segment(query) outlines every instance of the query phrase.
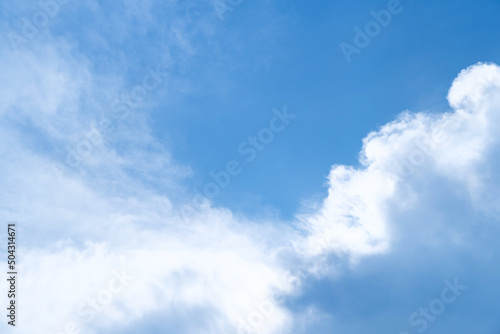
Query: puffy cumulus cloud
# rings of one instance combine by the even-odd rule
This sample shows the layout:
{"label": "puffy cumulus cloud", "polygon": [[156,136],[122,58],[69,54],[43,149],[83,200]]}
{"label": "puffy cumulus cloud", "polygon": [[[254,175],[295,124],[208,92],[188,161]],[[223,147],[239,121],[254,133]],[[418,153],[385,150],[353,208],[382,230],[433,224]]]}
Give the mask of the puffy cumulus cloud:
{"label": "puffy cumulus cloud", "polygon": [[[280,222],[253,222],[225,210],[178,200],[179,186],[173,190],[170,186],[189,174],[189,169],[173,162],[166,149],[152,136],[147,113],[133,109],[126,119],[111,119],[113,130],[104,137],[77,168],[53,168],[65,164],[67,151],[78,149],[95,123],[110,117],[107,112],[126,87],[119,75],[99,75],[92,61],[101,58],[101,54],[84,56],[62,41],[52,41],[53,46],[47,46],[31,41],[33,50],[0,51],[0,83],[3,92],[0,97],[0,153],[4,160],[0,168],[0,213],[9,219],[19,221],[22,277],[20,300],[22,321],[17,333],[47,332],[54,333],[72,332],[77,325],[84,333],[123,332],[153,324],[183,332],[248,332],[273,333],[288,332],[299,322],[305,327],[325,318],[321,311],[309,305],[304,311],[290,310],[283,305],[283,296],[295,295],[302,287],[300,280],[308,281],[308,272],[323,273],[346,258],[352,261],[364,260],[364,266],[359,266],[353,285],[339,277],[335,291],[348,291],[352,297],[345,307],[359,310],[362,297],[355,287],[367,284],[362,277],[369,277],[373,291],[383,291],[390,296],[405,293],[401,279],[388,289],[380,286],[389,279],[379,272],[390,273],[390,277],[429,277],[431,269],[442,274],[460,273],[467,278],[459,264],[439,264],[454,252],[470,251],[470,263],[498,254],[495,248],[472,248],[470,243],[491,245],[487,227],[477,230],[469,223],[480,215],[498,218],[498,105],[500,70],[495,64],[479,64],[461,72],[448,93],[453,112],[437,114],[407,112],[364,139],[359,168],[334,165],[329,176],[329,192],[319,209],[299,217],[298,232]],[[180,22],[166,34],[176,35],[184,65],[196,48]],[[329,328],[356,333],[353,329],[335,317]],[[141,10],[153,15],[153,2],[147,2],[146,8],[132,7],[127,9],[134,18]],[[389,315],[402,313],[388,306],[380,308],[386,313],[372,315],[385,321]],[[214,32],[209,24],[198,28],[208,35]],[[426,256],[426,262],[411,253],[415,250]],[[175,55],[168,55],[168,64],[175,64]],[[409,300],[416,299],[416,294],[406,293]],[[485,275],[487,282],[494,282],[492,276]],[[346,301],[341,294],[337,301]]]}
{"label": "puffy cumulus cloud", "polygon": [[[363,141],[363,146],[360,156],[361,167],[333,166],[329,176],[329,192],[318,211],[300,216],[301,226],[311,232],[306,240],[297,241],[297,247],[302,254],[319,258],[325,254],[342,254],[355,261],[365,255],[385,253],[389,251],[396,232],[412,218],[399,216],[396,220],[393,214],[396,209],[410,212],[435,191],[436,187],[453,187],[454,192],[462,191],[474,205],[474,209],[489,215],[498,215],[498,158],[499,123],[500,70],[497,65],[479,63],[461,72],[454,82],[447,97],[454,111],[442,114],[404,112],[394,121],[369,134]],[[446,215],[450,214],[444,207],[441,213],[448,225]],[[422,230],[432,228],[422,221]]]}
{"label": "puffy cumulus cloud", "polygon": [[[285,294],[293,291],[289,279],[289,268],[283,265],[276,250],[270,247],[265,240],[257,241],[264,228],[260,226],[243,226],[229,211],[212,209],[207,207],[174,210],[168,198],[149,192],[136,183],[136,194],[132,196],[100,188],[94,189],[86,180],[73,176],[59,180],[52,170],[49,162],[25,150],[18,150],[19,158],[12,154],[2,170],[11,179],[2,192],[2,215],[18,221],[22,257],[20,267],[22,274],[21,293],[19,299],[24,319],[31,320],[21,323],[17,330],[23,333],[42,331],[49,333],[63,333],[66,327],[78,326],[88,333],[132,326],[149,315],[157,313],[165,318],[172,317],[178,312],[184,315],[198,309],[204,310],[201,314],[210,314],[210,319],[195,328],[212,328],[213,333],[235,329],[246,324],[250,315],[259,310],[262,304],[271,314],[260,327],[265,332],[271,333],[277,328],[283,328],[291,322],[288,312],[276,304],[278,293]],[[133,277],[125,288],[120,289],[120,283],[111,283],[116,273]],[[109,285],[115,286],[119,293],[114,293]],[[193,326],[189,320],[185,325]]]}
{"label": "puffy cumulus cloud", "polygon": [[[200,222],[181,233],[172,228],[167,231],[142,231],[138,228],[123,234],[126,239],[119,238],[105,244],[86,243],[78,246],[69,241],[57,244],[47,249],[31,249],[24,254],[22,263],[23,289],[19,302],[22,307],[23,317],[31,321],[21,323],[18,329],[25,333],[42,330],[46,332],[61,333],[68,326],[77,326],[86,333],[96,333],[113,329],[125,330],[153,314],[160,314],[166,328],[176,313],[185,315],[200,309],[211,318],[199,324],[197,330],[209,328],[208,332],[234,331],[258,324],[262,333],[273,333],[291,323],[290,314],[284,309],[277,306],[276,295],[292,290],[285,269],[281,269],[273,257],[268,255],[263,247],[258,247],[247,237],[230,230],[214,217],[210,222],[210,226]],[[263,318],[254,320],[250,318],[255,312]],[[193,324],[188,321],[184,328]]]}
{"label": "puffy cumulus cloud", "polygon": [[[264,240],[256,241],[264,226],[243,226],[229,211],[212,209],[207,207],[173,210],[168,198],[151,194],[137,188],[141,195],[132,197],[92,190],[82,180],[66,178],[61,184],[51,171],[49,163],[37,160],[40,164],[28,170],[20,168],[20,173],[34,172],[41,178],[26,185],[37,192],[21,194],[11,199],[2,196],[10,210],[1,212],[8,217],[19,217],[19,232],[23,247],[20,271],[22,272],[22,292],[19,298],[23,318],[31,320],[21,323],[17,330],[23,333],[38,331],[57,334],[76,325],[86,333],[94,333],[133,326],[151,314],[159,314],[167,326],[177,313],[185,315],[198,310],[211,317],[194,328],[212,333],[236,330],[257,323],[262,333],[273,333],[278,329],[286,328],[292,321],[288,312],[278,304],[278,296],[292,293],[289,269],[281,260],[278,252]],[[17,187],[25,182],[12,170]],[[252,314],[267,314],[261,319],[251,320]],[[190,320],[183,326],[193,326]]]}
{"label": "puffy cumulus cloud", "polygon": [[[500,74],[498,65],[481,63],[463,70],[453,83],[448,96],[453,112],[438,114],[404,112],[395,121],[366,136],[360,157],[361,167],[357,169],[343,166],[334,166],[329,176],[330,191],[320,210],[301,217],[301,222],[311,233],[306,239],[297,242],[298,250],[312,266],[308,269],[316,274],[336,274],[333,280],[317,275],[305,278],[301,310],[311,304],[317,307],[318,321],[308,325],[305,332],[372,333],[413,333],[417,332],[440,333],[476,331],[495,334],[500,328],[495,312],[500,290],[496,283],[499,274],[496,259],[500,254],[497,240],[500,232],[499,217],[499,177],[499,94]],[[455,298],[444,300],[443,295],[455,290]],[[357,242],[344,243],[343,235]]]}

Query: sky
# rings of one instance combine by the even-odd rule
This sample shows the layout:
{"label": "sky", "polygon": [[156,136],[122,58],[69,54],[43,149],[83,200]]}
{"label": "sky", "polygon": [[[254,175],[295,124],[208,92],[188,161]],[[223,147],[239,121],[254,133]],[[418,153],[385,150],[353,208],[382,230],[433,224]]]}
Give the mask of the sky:
{"label": "sky", "polygon": [[[156,0],[107,2],[92,0],[23,0],[15,3],[0,1],[0,213],[4,226],[0,242],[6,250],[7,222],[16,222],[19,272],[16,327],[8,325],[4,316],[1,332],[54,334],[99,333],[126,334],[187,333],[338,334],[499,333],[498,300],[500,209],[500,44],[499,1],[462,1],[386,0],[382,1]],[[7,269],[7,255],[4,251],[0,264]],[[7,294],[2,292],[2,305],[8,305]]]}

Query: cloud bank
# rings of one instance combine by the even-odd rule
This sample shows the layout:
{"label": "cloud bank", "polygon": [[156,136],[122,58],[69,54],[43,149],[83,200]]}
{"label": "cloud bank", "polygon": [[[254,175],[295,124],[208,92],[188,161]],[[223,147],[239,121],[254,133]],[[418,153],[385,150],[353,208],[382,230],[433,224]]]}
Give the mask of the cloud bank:
{"label": "cloud bank", "polygon": [[[149,113],[135,108],[126,119],[111,118],[109,110],[124,91],[131,91],[119,74],[102,74],[92,57],[80,53],[68,40],[48,38],[51,43],[32,41],[32,49],[1,50],[0,101],[1,202],[0,211],[5,219],[20,222],[20,323],[16,333],[103,333],[153,332],[167,328],[183,333],[305,333],[325,321],[338,332],[361,333],[364,329],[356,324],[363,314],[374,329],[399,311],[381,301],[378,313],[358,313],[363,295],[345,280],[348,276],[362,286],[370,286],[388,296],[405,296],[410,300],[419,300],[413,290],[398,280],[390,287],[383,285],[398,267],[403,278],[411,275],[423,283],[424,272],[465,277],[478,299],[487,292],[473,289],[475,279],[466,272],[476,267],[490,284],[494,278],[482,269],[497,252],[491,239],[497,230],[499,203],[498,151],[500,68],[493,64],[477,64],[460,72],[447,95],[452,110],[444,114],[403,112],[396,120],[369,134],[363,141],[359,167],[333,165],[328,178],[328,195],[317,207],[289,222],[252,220],[232,214],[231,210],[176,197],[182,180],[190,175],[190,168],[173,161],[168,150],[151,134]],[[114,129],[108,133],[97,132],[100,141],[77,169],[64,165],[68,151],[78,146],[98,121],[109,117]],[[309,283],[329,277],[333,296],[344,302],[335,310],[302,300],[311,290]],[[170,29],[183,51],[179,57],[196,52],[196,43],[189,40],[189,31],[178,22]],[[451,259],[468,252],[467,264],[441,264],[438,260]],[[353,318],[340,316],[345,308],[356,314]],[[353,299],[348,303],[339,291],[348,291]],[[402,313],[403,325],[414,326],[405,322],[412,312]],[[209,24],[203,21],[204,32],[210,31]],[[145,10],[132,7],[129,14]],[[427,261],[421,260],[418,254],[425,254]],[[479,315],[470,315],[471,324]]]}

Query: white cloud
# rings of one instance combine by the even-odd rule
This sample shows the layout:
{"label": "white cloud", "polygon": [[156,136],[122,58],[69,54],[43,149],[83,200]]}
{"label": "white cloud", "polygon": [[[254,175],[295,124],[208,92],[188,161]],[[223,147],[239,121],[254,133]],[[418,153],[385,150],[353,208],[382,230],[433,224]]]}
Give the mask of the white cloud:
{"label": "white cloud", "polygon": [[[450,180],[467,191],[477,208],[483,210],[498,210],[498,201],[494,202],[490,191],[496,187],[489,182],[496,172],[490,168],[487,174],[485,168],[494,156],[492,152],[498,143],[500,72],[499,67],[493,64],[478,64],[463,71],[454,82],[448,96],[453,111],[445,114],[411,113],[406,111],[394,121],[369,134],[364,140],[360,158],[362,166],[357,169],[345,166],[333,166],[329,176],[329,193],[319,211],[301,217],[302,226],[311,232],[305,243],[298,242],[299,250],[310,257],[328,253],[347,254],[353,261],[365,255],[387,252],[391,244],[391,230],[402,221],[391,221],[389,214],[393,206],[410,209],[415,204],[420,193],[419,182],[439,177]],[[486,199],[485,194],[491,194]]]}
{"label": "white cloud", "polygon": [[[74,145],[88,129],[89,119],[99,116],[107,101],[100,93],[99,79],[94,76],[68,52],[49,49],[48,54],[36,55],[28,51],[3,52],[2,84],[7,93],[2,96],[3,111],[0,151],[4,159],[0,178],[4,188],[0,194],[2,216],[19,222],[19,238],[22,242],[19,324],[18,333],[48,332],[59,333],[77,323],[89,333],[141,321],[145,316],[159,312],[171,316],[177,312],[187,313],[194,309],[203,309],[211,315],[209,333],[238,329],[262,303],[273,303],[277,294],[291,292],[288,269],[284,266],[276,249],[270,246],[273,240],[260,239],[259,235],[266,226],[253,224],[243,224],[227,210],[218,210],[205,206],[197,208],[172,208],[169,192],[159,194],[144,182],[147,178],[134,176],[124,170],[131,167],[144,173],[173,166],[164,150],[151,135],[146,122],[139,122],[147,115],[133,114],[138,119],[115,133],[77,169],[58,176],[53,169],[53,162],[61,157],[58,146]],[[89,315],[90,298],[97,298],[113,277],[113,270],[120,271],[123,265],[135,279],[122,292],[113,296],[113,301],[88,322],[83,314]],[[274,303],[273,313],[259,328],[264,333],[270,333],[291,323],[289,312]],[[120,150],[108,143],[121,138],[125,134],[130,135],[128,147]],[[184,176],[184,172],[165,173],[161,170],[159,176],[173,179]],[[120,91],[119,84],[108,86],[110,92]],[[16,73],[14,85],[8,78]],[[88,96],[96,98],[89,104]]]}
{"label": "white cloud", "polygon": [[[396,219],[395,209],[411,212],[433,186],[432,179],[445,179],[467,192],[476,208],[488,214],[498,214],[498,178],[492,157],[497,153],[500,70],[495,64],[479,64],[463,71],[454,82],[449,94],[452,112],[440,115],[403,113],[400,117],[364,138],[360,168],[334,165],[329,173],[329,195],[315,212],[300,217],[300,233],[291,232],[279,222],[257,223],[233,216],[230,211],[203,206],[194,208],[171,205],[176,195],[174,191],[157,192],[144,181],[159,180],[172,185],[190,172],[177,165],[151,134],[146,115],[136,113],[90,155],[80,169],[58,177],[53,170],[53,160],[64,159],[61,149],[79,142],[93,120],[98,119],[123,88],[119,78],[99,76],[91,71],[87,60],[61,42],[55,47],[35,47],[36,55],[28,51],[2,51],[0,74],[1,139],[0,149],[4,162],[0,167],[2,216],[19,222],[22,244],[21,323],[17,333],[60,332],[69,321],[79,322],[90,333],[142,321],[149,315],[158,313],[171,318],[177,311],[185,314],[200,309],[209,314],[211,319],[198,325],[197,331],[217,333],[237,330],[265,301],[276,302],[276,293],[294,294],[298,289],[287,277],[301,267],[300,256],[307,264],[306,270],[322,274],[332,262],[315,260],[326,254],[345,256],[354,261],[369,255],[387,253],[394,245],[395,233],[408,221]],[[106,287],[123,265],[134,278],[126,288],[113,296],[113,301],[90,322],[83,321],[77,310]],[[275,312],[258,328],[263,333],[277,333],[291,327],[295,320],[283,305],[274,304]],[[171,33],[186,54],[195,50],[178,21]],[[457,232],[451,242],[460,242],[465,237]],[[311,307],[306,315],[321,317]],[[130,167],[139,172],[140,177],[126,171]],[[144,9],[129,7],[130,15]],[[287,244],[294,240],[298,254]]]}
{"label": "white cloud", "polygon": [[[217,210],[206,207],[180,212],[172,207],[167,196],[157,195],[144,187],[140,181],[120,174],[102,184],[83,177],[67,176],[59,183],[46,158],[23,147],[13,134],[14,143],[2,147],[8,162],[1,173],[11,177],[3,183],[15,191],[10,193],[12,199],[2,196],[9,208],[3,215],[21,220],[26,240],[36,240],[35,236],[46,235],[42,242],[26,252],[23,270],[26,282],[24,295],[30,296],[29,307],[23,307],[24,316],[33,320],[32,325],[55,331],[74,319],[86,326],[76,311],[87,299],[96,295],[108,282],[114,269],[119,270],[119,258],[123,258],[135,280],[124,292],[116,296],[115,301],[94,319],[87,328],[109,328],[119,323],[133,322],[156,312],[171,314],[176,310],[206,309],[211,311],[211,326],[213,333],[237,327],[255,311],[257,302],[273,301],[277,292],[294,293],[286,274],[296,265],[283,262],[279,245],[273,244],[273,235],[281,232],[275,229],[266,229],[268,240],[258,237],[264,227],[251,224],[246,227],[226,210]],[[343,166],[334,166],[329,176],[330,188],[328,196],[318,211],[301,219],[310,235],[303,239],[288,233],[290,239],[295,239],[300,254],[308,258],[330,253],[347,256],[354,261],[365,256],[389,251],[395,226],[404,222],[393,220],[393,204],[410,211],[422,194],[418,182],[437,176],[449,179],[465,189],[482,209],[489,206],[481,200],[485,192],[484,176],[479,171],[488,158],[487,153],[495,142],[496,101],[494,91],[500,75],[496,76],[488,88],[492,95],[484,95],[471,105],[471,98],[457,92],[466,84],[472,87],[478,71],[489,69],[488,74],[499,71],[495,65],[476,65],[458,77],[450,91],[450,102],[454,105],[467,107],[445,115],[406,114],[365,138],[361,159],[363,167],[359,169]],[[292,324],[291,314],[284,308],[275,304],[276,312],[261,329],[266,333],[273,333]],[[101,185],[128,180],[131,192],[126,195]],[[320,261],[308,269],[320,273],[328,269],[329,262]],[[24,327],[25,332],[32,332],[34,327]]]}

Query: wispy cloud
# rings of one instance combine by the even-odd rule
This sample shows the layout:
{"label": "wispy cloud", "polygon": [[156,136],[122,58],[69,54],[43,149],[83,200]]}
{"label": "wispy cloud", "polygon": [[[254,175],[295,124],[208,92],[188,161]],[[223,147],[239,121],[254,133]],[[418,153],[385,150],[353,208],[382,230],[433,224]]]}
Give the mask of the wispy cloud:
{"label": "wispy cloud", "polygon": [[[500,68],[492,64],[477,64],[463,71],[454,82],[448,96],[452,110],[446,114],[406,113],[365,137],[360,155],[360,168],[334,164],[328,177],[328,196],[314,209],[291,222],[255,221],[233,214],[230,209],[213,207],[209,201],[194,205],[182,195],[193,191],[182,186],[182,180],[190,175],[190,168],[175,161],[166,147],[153,135],[148,105],[130,110],[130,118],[114,124],[114,129],[75,171],[54,174],[54,166],[64,160],[68,151],[79,145],[95,122],[103,118],[123,91],[129,92],[143,83],[144,73],[119,72],[136,59],[122,59],[115,71],[101,72],[97,62],[99,54],[86,54],[71,44],[72,36],[68,40],[55,38],[48,44],[33,42],[31,50],[2,50],[0,70],[0,153],[4,160],[0,168],[2,216],[19,222],[22,247],[22,286],[20,300],[20,325],[15,333],[60,332],[77,326],[87,333],[119,331],[159,316],[178,330],[210,333],[256,331],[263,333],[289,332],[325,315],[313,306],[302,309],[292,309],[286,302],[300,295],[307,281],[362,267],[364,261],[398,261],[401,254],[411,255],[403,246],[422,250],[424,246],[451,245],[461,253],[469,242],[480,243],[480,238],[467,222],[459,221],[444,203],[437,202],[433,189],[440,188],[439,197],[466,204],[479,213],[498,217],[498,143]],[[161,31],[172,40],[159,48],[170,52],[165,56],[168,66],[185,63],[198,52],[200,34],[211,35],[212,21],[203,21],[194,28],[186,21],[168,21],[173,24]],[[118,43],[125,43],[128,34],[127,27],[143,13],[152,16],[154,24],[159,24],[156,1],[139,4],[126,2],[128,25],[117,23]],[[132,277],[118,294],[107,295],[112,280],[124,271]],[[110,28],[119,20],[112,17],[102,25]],[[411,167],[411,173],[401,174],[401,166],[406,163]],[[100,3],[90,2],[90,10],[99,11]],[[466,277],[468,289],[474,290],[474,281]],[[103,48],[113,54],[113,46],[107,43]],[[180,10],[173,1],[165,5]],[[95,35],[94,43],[107,38]],[[177,315],[186,321],[175,323]],[[160,89],[150,96],[166,92]],[[419,260],[414,255],[406,261]]]}

